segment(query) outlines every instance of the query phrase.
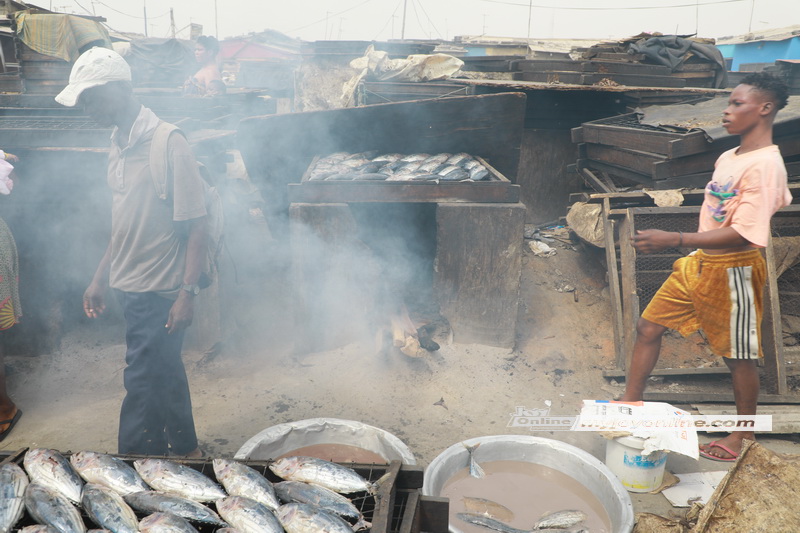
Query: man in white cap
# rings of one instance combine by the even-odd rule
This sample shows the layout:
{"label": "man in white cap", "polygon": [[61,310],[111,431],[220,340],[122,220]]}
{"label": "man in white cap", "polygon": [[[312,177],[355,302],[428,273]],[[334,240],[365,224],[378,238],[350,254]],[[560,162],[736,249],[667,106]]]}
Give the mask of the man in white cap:
{"label": "man in white cap", "polygon": [[103,126],[114,126],[108,163],[107,181],[112,193],[112,219],[110,243],[83,298],[84,311],[89,318],[98,318],[105,310],[105,295],[109,286],[116,293],[125,315],[127,348],[124,382],[127,393],[121,408],[118,447],[121,454],[201,456],[195,432],[189,388],[181,354],[185,328],[192,323],[195,298],[206,252],[206,224],[205,185],[190,147],[183,135],[169,135],[167,145],[167,193],[160,197],[151,174],[150,153],[154,132],[161,121],[153,112],[140,104],[133,96],[130,67],[118,53],[104,48],[92,48],[81,55],[73,66],[68,85],[55,99],[69,108],[80,104],[90,117]]}

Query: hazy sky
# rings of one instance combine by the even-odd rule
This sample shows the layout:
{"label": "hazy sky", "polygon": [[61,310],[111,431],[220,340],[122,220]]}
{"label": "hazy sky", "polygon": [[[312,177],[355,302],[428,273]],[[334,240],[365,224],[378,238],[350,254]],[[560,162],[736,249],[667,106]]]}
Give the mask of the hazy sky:
{"label": "hazy sky", "polygon": [[793,0],[287,0],[50,0],[49,5],[39,0],[38,5],[62,12],[91,13],[106,17],[111,28],[120,31],[145,32],[144,12],[146,7],[148,35],[158,37],[170,36],[170,6],[174,14],[174,25],[179,37],[188,37],[188,24],[202,24],[204,33],[222,38],[256,32],[269,28],[306,40],[383,40],[401,37],[405,7],[405,38],[450,39],[457,35],[481,35],[541,38],[623,38],[643,31],[685,34],[697,33],[702,37],[732,36],[765,29],[800,24],[800,1]]}

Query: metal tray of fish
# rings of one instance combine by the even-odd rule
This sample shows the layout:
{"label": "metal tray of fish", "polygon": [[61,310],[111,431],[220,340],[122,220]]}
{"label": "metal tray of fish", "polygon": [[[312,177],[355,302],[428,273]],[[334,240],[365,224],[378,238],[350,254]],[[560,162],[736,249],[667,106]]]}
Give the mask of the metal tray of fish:
{"label": "metal tray of fish", "polygon": [[[236,461],[219,458],[192,459],[102,454],[90,452],[62,453],[55,450],[38,449],[32,450],[23,449],[6,457],[0,464],[0,521],[9,519],[7,514],[22,513],[14,521],[14,530],[42,523],[44,514],[53,512],[46,500],[55,498],[54,491],[65,506],[57,515],[70,515],[72,523],[58,529],[79,532],[93,528],[102,521],[103,507],[119,501],[127,502],[135,513],[133,530],[152,531],[165,526],[160,520],[173,517],[148,506],[161,506],[163,502],[153,503],[145,497],[154,493],[150,488],[162,490],[161,484],[170,485],[171,505],[185,505],[178,494],[194,484],[186,479],[197,477],[203,493],[190,499],[206,503],[193,505],[187,517],[194,529],[187,528],[189,521],[178,525],[185,531],[214,532],[227,522],[234,526],[237,512],[250,518],[253,512],[241,509],[236,494],[240,490],[251,499],[265,479],[272,484],[280,499],[285,500],[282,490],[305,489],[306,483],[279,483],[292,477],[297,465],[289,460],[267,461]],[[418,524],[414,510],[406,507],[407,496],[422,487],[422,469],[394,461],[389,464],[335,464],[356,473],[349,480],[335,475],[336,483],[351,484],[336,487],[339,499],[345,496],[345,512],[336,511],[348,531],[361,524],[361,531],[376,533],[413,533],[412,522]],[[111,484],[106,469],[115,468],[141,474],[139,480],[132,482],[128,476],[115,474]],[[170,481],[170,475],[163,475],[162,467],[178,473],[181,482]],[[255,511],[266,511],[264,519],[275,520],[266,503]],[[55,475],[51,465],[60,463],[68,473]],[[244,469],[246,487],[235,487]],[[302,504],[296,504],[296,515],[302,517],[304,510]],[[284,531],[276,520],[276,529],[258,528],[265,531]],[[283,505],[273,513],[279,515],[289,506]],[[128,531],[123,524],[114,529],[123,532]],[[146,490],[137,488],[136,483],[145,484]],[[328,502],[326,506],[337,506],[339,502]],[[27,473],[24,483],[19,478]],[[23,494],[25,503],[20,510]]]}
{"label": "metal tray of fish", "polygon": [[446,202],[515,203],[519,201],[519,186],[512,183],[483,158],[464,153],[414,154],[409,155],[364,153],[353,154],[340,152],[328,155],[315,157],[298,184],[289,184],[289,198],[292,203],[369,202]]}

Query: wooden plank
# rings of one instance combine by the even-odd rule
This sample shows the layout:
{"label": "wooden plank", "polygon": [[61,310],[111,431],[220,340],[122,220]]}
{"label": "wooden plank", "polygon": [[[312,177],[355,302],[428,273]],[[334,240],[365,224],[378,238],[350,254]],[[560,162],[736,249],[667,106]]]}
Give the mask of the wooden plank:
{"label": "wooden plank", "polygon": [[614,222],[607,216],[610,210],[610,199],[605,198],[602,205],[601,214],[603,221],[606,259],[608,270],[609,289],[612,312],[612,322],[614,338],[616,368],[624,370],[626,364],[625,339],[626,335],[621,293],[619,273],[617,262],[617,249],[614,237]]}
{"label": "wooden plank", "polygon": [[518,62],[519,70],[526,72],[558,71],[565,72],[604,73],[653,75],[668,76],[672,73],[670,68],[665,66],[595,60],[560,60],[526,60]]}
{"label": "wooden plank", "polygon": [[583,168],[578,171],[587,183],[598,192],[607,193],[614,192],[616,189],[602,180],[598,177],[589,169]]}
{"label": "wooden plank", "polygon": [[429,203],[452,202],[485,203],[518,203],[520,196],[520,185],[500,182],[491,183],[467,182],[443,183],[439,184],[422,182],[413,183],[407,182],[329,182],[321,181],[288,185],[288,195],[290,203],[335,203],[347,201],[354,202],[416,202]]}
{"label": "wooden plank", "polygon": [[[644,392],[644,401],[658,401],[676,404],[699,403],[734,403],[734,398],[733,393],[709,393],[688,391],[679,393]],[[760,394],[758,400],[759,404],[800,404],[800,395],[790,395]]]}
{"label": "wooden plank", "polygon": [[599,161],[611,165],[624,168],[647,175],[654,175],[653,169],[655,164],[666,160],[665,156],[659,154],[637,150],[609,146],[590,143],[585,143],[582,145],[585,149],[585,157],[594,161]]}
{"label": "wooden plank", "polygon": [[514,80],[553,83],[561,83],[583,85],[593,85],[605,80],[610,80],[622,85],[648,87],[671,87],[678,88],[685,87],[685,80],[669,76],[604,73],[584,73],[565,71],[542,71],[538,72],[520,72],[514,73]]}
{"label": "wooden plank", "polygon": [[521,204],[463,204],[439,203],[436,212],[437,239],[434,280],[434,292],[442,314],[449,321],[456,343],[477,343],[511,349],[515,344],[517,314],[519,299],[525,206]]}
{"label": "wooden plank", "polygon": [[379,533],[390,533],[396,493],[394,489],[394,483],[402,464],[398,459],[390,462],[389,466],[386,473],[387,477],[379,487],[376,496],[375,494],[376,505],[373,511],[372,526],[370,530]]}
{"label": "wooden plank", "polygon": [[[651,372],[651,376],[656,376],[673,377],[701,375],[710,376],[729,376],[730,372],[727,367],[704,367],[696,368],[656,368]],[[627,376],[623,369],[603,370],[603,376],[609,378],[623,379]]]}
{"label": "wooden plank", "polygon": [[426,533],[449,533],[449,499],[444,497],[424,496],[420,500],[420,529]]}
{"label": "wooden plank", "polygon": [[594,169],[606,172],[618,177],[631,181],[635,183],[639,183],[652,187],[654,182],[648,175],[643,174],[624,168],[601,162],[583,158],[577,160],[577,167]]}
{"label": "wooden plank", "polygon": [[768,245],[764,252],[767,268],[767,275],[766,286],[764,290],[763,312],[761,328],[761,345],[764,355],[765,374],[767,389],[769,393],[784,395],[789,392],[785,368],[786,364],[784,356],[782,327],[780,303],[772,237],[770,237]]}
{"label": "wooden plank", "polygon": [[635,277],[636,251],[631,242],[634,234],[633,220],[631,211],[626,209],[626,215],[620,222],[619,241],[622,281],[622,289],[621,296],[624,319],[623,327],[627,328],[624,338],[625,369],[630,370],[636,333],[636,325],[640,316],[639,301],[636,284]]}
{"label": "wooden plank", "polygon": [[398,533],[420,533],[420,523],[421,519],[419,515],[419,511],[421,494],[419,489],[408,492],[403,512]]}

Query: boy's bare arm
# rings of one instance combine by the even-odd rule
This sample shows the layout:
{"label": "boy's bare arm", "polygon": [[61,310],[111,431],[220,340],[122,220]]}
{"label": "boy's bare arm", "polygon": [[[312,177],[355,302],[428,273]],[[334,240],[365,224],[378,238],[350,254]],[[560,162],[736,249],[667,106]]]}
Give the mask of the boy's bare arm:
{"label": "boy's bare arm", "polygon": [[654,229],[637,231],[633,239],[633,245],[640,253],[654,253],[670,247],[677,247],[699,249],[735,249],[745,247],[751,244],[730,226],[700,233],[690,233],[670,232]]}

